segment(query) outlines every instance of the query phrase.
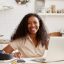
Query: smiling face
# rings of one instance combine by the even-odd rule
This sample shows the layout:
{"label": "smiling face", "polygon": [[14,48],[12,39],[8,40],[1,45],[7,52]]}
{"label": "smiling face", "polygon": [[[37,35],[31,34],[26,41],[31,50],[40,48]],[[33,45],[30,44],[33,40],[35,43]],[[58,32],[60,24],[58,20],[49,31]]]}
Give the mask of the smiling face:
{"label": "smiling face", "polygon": [[34,16],[31,16],[28,20],[28,28],[29,34],[36,34],[39,28],[39,24],[40,26],[38,18]]}

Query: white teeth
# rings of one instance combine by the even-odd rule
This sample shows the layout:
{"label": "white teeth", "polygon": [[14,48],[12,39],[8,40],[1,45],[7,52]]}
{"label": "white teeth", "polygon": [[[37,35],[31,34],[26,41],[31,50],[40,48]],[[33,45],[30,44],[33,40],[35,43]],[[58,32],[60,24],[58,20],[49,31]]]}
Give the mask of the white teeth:
{"label": "white teeth", "polygon": [[35,30],[35,28],[30,29],[33,30]]}

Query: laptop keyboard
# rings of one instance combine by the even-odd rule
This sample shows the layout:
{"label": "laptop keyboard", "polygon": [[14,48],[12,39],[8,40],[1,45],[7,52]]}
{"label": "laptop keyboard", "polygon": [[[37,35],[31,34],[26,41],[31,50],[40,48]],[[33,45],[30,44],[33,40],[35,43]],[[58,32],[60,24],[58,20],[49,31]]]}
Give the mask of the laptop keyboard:
{"label": "laptop keyboard", "polygon": [[38,58],[40,59],[33,59],[30,61],[42,62],[42,63],[46,63],[46,59],[42,58]]}

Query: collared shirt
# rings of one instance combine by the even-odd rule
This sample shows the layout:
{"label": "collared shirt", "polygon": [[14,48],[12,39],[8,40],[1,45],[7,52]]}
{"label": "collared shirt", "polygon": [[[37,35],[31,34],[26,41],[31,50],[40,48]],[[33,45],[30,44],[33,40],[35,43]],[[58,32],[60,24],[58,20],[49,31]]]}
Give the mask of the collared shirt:
{"label": "collared shirt", "polygon": [[39,44],[36,48],[32,40],[28,35],[27,37],[23,38],[22,38],[15,40],[14,41],[9,43],[11,47],[15,50],[17,49],[18,50],[23,54],[26,56],[24,57],[42,57],[44,55],[45,47],[44,45],[43,48],[41,44]]}

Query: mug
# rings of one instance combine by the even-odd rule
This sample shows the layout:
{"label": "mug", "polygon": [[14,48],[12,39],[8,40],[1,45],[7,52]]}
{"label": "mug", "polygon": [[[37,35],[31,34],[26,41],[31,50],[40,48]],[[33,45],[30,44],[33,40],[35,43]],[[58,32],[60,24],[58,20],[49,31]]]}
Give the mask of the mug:
{"label": "mug", "polygon": [[3,50],[0,50],[0,53],[3,53]]}

